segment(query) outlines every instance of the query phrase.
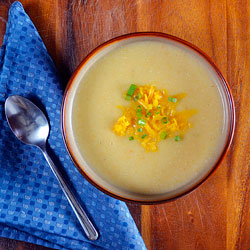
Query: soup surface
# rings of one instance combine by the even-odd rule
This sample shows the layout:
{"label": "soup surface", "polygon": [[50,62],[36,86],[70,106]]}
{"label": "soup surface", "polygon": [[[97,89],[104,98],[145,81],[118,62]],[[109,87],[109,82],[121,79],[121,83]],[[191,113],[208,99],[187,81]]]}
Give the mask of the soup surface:
{"label": "soup surface", "polygon": [[[220,153],[225,139],[223,126],[224,116],[222,101],[217,85],[219,79],[203,59],[190,50],[183,46],[172,42],[148,41],[137,41],[122,45],[112,50],[96,61],[85,74],[76,91],[72,114],[72,121],[73,133],[79,150],[89,164],[100,177],[115,186],[127,191],[140,194],[160,194],[173,191],[197,179],[210,169]],[[194,127],[188,129],[181,141],[176,142],[173,138],[161,141],[157,152],[146,152],[137,140],[130,141],[127,136],[117,136],[112,130],[115,123],[122,113],[117,107],[118,105],[127,106],[128,102],[124,99],[124,93],[132,83],[140,85],[150,84],[155,86],[159,89],[167,89],[168,93],[172,95],[185,92],[187,96],[178,105],[177,110],[197,109],[197,114],[189,118]]]}

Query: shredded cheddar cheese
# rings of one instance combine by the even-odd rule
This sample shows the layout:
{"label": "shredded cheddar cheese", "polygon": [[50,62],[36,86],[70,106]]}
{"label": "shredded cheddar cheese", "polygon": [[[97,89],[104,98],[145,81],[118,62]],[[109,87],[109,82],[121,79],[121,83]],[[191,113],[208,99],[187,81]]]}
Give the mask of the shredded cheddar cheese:
{"label": "shredded cheddar cheese", "polygon": [[129,89],[125,94],[125,99],[130,102],[128,107],[119,106],[123,111],[122,116],[118,119],[113,128],[114,133],[119,136],[123,136],[127,135],[131,141],[137,139],[146,150],[154,152],[158,150],[157,143],[168,138],[175,138],[175,141],[180,141],[183,137],[186,131],[191,125],[188,119],[198,111],[194,110],[187,110],[179,112],[176,111],[177,104],[187,95],[184,93],[172,96],[168,96],[168,92],[165,90],[159,90],[154,86],[150,85],[138,86],[131,84]]}

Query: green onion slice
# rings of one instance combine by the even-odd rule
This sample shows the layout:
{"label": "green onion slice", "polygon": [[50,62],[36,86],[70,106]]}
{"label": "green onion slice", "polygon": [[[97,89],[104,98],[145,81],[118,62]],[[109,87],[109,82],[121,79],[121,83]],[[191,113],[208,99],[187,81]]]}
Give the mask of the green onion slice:
{"label": "green onion slice", "polygon": [[168,97],[168,101],[175,103],[178,101],[177,98],[172,97]]}
{"label": "green onion slice", "polygon": [[143,134],[141,138],[144,139],[147,135],[148,134]]}
{"label": "green onion slice", "polygon": [[138,132],[142,132],[143,129],[142,128],[138,128]]}
{"label": "green onion slice", "polygon": [[163,117],[161,121],[162,121],[162,123],[166,124],[166,123],[170,122],[169,121],[168,117]]}
{"label": "green onion slice", "polygon": [[134,97],[134,99],[135,101],[139,100],[142,96],[142,94],[140,93]]}
{"label": "green onion slice", "polygon": [[135,137],[131,136],[129,138],[130,141],[134,140],[134,138]]}
{"label": "green onion slice", "polygon": [[135,90],[137,86],[135,84],[131,84],[127,92],[127,96],[131,96],[132,98],[132,94],[133,95]]}
{"label": "green onion slice", "polygon": [[141,118],[142,117],[142,113],[140,111],[136,111],[138,118]]}
{"label": "green onion slice", "polygon": [[140,112],[142,111],[142,106],[140,105],[137,106],[137,111]]}
{"label": "green onion slice", "polygon": [[167,135],[168,135],[166,131],[164,131],[160,134],[160,138],[163,140],[166,139]]}
{"label": "green onion slice", "polygon": [[180,136],[175,136],[175,141],[180,141],[181,140]]}
{"label": "green onion slice", "polygon": [[143,119],[141,118],[139,119],[138,120],[138,125],[144,126],[146,123],[147,122]]}

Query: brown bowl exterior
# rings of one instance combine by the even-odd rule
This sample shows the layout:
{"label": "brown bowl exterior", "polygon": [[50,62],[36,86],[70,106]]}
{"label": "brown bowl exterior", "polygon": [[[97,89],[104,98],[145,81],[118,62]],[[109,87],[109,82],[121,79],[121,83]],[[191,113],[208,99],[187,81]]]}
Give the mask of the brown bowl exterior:
{"label": "brown bowl exterior", "polygon": [[[174,200],[189,193],[198,187],[214,173],[221,163],[229,150],[233,138],[235,127],[235,108],[232,94],[230,90],[229,85],[216,65],[208,55],[194,45],[186,41],[174,36],[168,34],[157,32],[138,32],[120,36],[112,39],[100,45],[87,55],[80,64],[75,71],[69,81],[66,88],[63,99],[61,111],[61,126],[64,142],[66,146],[68,152],[72,160],[79,171],[88,181],[101,191],[110,196],[117,199],[127,202],[134,202],[142,204],[158,204]],[[190,188],[179,194],[174,197],[172,197],[165,199],[151,201],[143,200],[135,200],[125,197],[121,196],[106,189],[104,187],[97,183],[83,170],[85,169],[81,167],[74,154],[67,136],[67,132],[65,124],[65,112],[67,104],[68,99],[68,95],[74,83],[75,78],[88,61],[95,55],[107,46],[125,39],[133,38],[135,37],[159,37],[174,41],[184,45],[198,54],[204,58],[206,62],[210,64],[221,80],[223,86],[225,90],[225,93],[229,101],[230,112],[229,115],[231,121],[228,133],[226,142],[223,150],[217,161],[207,174]]]}

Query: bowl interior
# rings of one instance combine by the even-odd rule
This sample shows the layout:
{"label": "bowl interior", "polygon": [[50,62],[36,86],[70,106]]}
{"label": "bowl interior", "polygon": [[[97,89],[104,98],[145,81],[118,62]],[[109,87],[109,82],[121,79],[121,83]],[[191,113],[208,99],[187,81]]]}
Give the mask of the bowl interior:
{"label": "bowl interior", "polygon": [[[73,160],[80,171],[86,177],[101,190],[117,198],[134,201],[145,202],[143,203],[157,202],[174,198],[179,196],[191,190],[208,177],[211,172],[218,166],[228,148],[232,138],[234,125],[234,112],[233,101],[229,90],[225,80],[214,64],[210,60],[207,56],[194,47],[190,47],[188,43],[179,40],[169,36],[140,34],[136,36],[128,36],[111,41],[99,47],[90,54],[82,63],[78,68],[76,72],[71,79],[67,88],[63,104],[62,114],[63,118],[63,130],[65,142],[69,152]],[[74,99],[81,81],[90,68],[101,58],[114,49],[129,43],[133,43],[139,41],[159,41],[183,47],[204,63],[205,62],[217,88],[219,91],[223,106],[224,114],[224,120],[220,152],[218,158],[214,160],[210,168],[196,176],[194,179],[185,185],[173,191],[155,195],[144,195],[126,191],[107,182],[98,175],[81,153],[74,138],[74,135],[72,125],[72,114]]]}

